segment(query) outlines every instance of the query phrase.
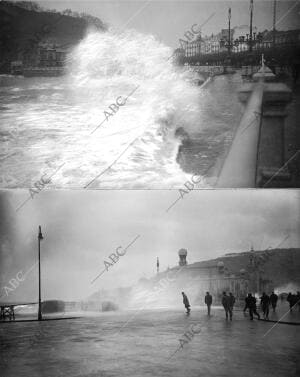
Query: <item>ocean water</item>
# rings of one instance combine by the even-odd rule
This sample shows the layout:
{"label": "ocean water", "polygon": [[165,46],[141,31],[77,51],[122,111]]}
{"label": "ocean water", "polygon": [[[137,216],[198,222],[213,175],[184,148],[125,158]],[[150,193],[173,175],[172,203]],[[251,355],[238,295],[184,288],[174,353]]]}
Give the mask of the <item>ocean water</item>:
{"label": "ocean water", "polygon": [[[174,66],[171,61],[172,50],[151,36],[129,30],[121,34],[90,32],[68,56],[66,75],[59,77],[16,77],[4,75],[0,76],[0,138],[0,187],[31,187],[43,177],[51,177],[48,188],[180,188],[195,172],[202,178],[198,187],[207,187],[211,184],[207,179],[208,173],[229,147],[242,113],[242,107],[237,99],[236,92],[241,80],[239,75],[218,76],[202,88],[193,82],[199,76],[189,69]],[[123,105],[116,107],[116,102]]]}

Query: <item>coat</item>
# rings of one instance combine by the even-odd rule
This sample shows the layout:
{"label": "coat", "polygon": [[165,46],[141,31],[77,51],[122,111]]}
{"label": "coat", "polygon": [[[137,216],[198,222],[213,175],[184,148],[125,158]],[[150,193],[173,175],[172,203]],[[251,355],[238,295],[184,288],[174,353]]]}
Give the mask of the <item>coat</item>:
{"label": "coat", "polygon": [[190,306],[189,301],[186,295],[183,295],[183,304],[187,307],[189,307]]}
{"label": "coat", "polygon": [[231,308],[230,307],[230,297],[226,295],[227,296],[223,296],[222,299],[222,304],[225,309]]}
{"label": "coat", "polygon": [[212,303],[212,296],[210,295],[206,295],[205,298],[205,304],[207,305],[211,305]]}
{"label": "coat", "polygon": [[233,307],[235,302],[235,297],[232,295],[227,296],[229,297],[229,303],[230,307]]}

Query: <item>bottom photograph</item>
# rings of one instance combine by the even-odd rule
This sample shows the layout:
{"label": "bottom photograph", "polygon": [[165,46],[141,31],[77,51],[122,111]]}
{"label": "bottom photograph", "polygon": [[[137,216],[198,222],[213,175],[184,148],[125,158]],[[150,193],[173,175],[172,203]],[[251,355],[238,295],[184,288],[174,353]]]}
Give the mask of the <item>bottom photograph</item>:
{"label": "bottom photograph", "polygon": [[141,377],[146,376],[165,377],[234,376],[238,377],[269,376],[277,377],[296,376],[300,374],[299,344],[300,332],[300,192],[296,190],[144,190],[113,191],[99,190],[43,190],[39,192],[24,190],[0,190],[0,375],[6,377],[49,377],[56,376],[117,377]]}

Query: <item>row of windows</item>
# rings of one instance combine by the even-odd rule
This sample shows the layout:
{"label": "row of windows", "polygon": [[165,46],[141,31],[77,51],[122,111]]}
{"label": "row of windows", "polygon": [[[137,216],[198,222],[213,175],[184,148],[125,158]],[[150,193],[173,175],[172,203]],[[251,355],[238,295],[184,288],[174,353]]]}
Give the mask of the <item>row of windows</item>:
{"label": "row of windows", "polygon": [[[201,46],[198,44],[196,45],[190,44],[186,47],[185,52],[185,56],[189,57],[191,56],[195,56],[201,54],[219,53],[220,52],[227,51],[227,47],[221,47],[220,45],[208,46]],[[232,46],[231,50],[233,53],[242,51],[246,51],[249,50],[249,45],[245,43],[240,43]],[[272,48],[273,46],[273,42],[269,41],[271,42],[256,43],[252,45],[253,50],[256,50],[268,48]],[[282,44],[287,45],[286,41],[282,42],[276,42],[277,46],[278,45]]]}
{"label": "row of windows", "polygon": [[60,61],[64,60],[66,56],[65,54],[61,52],[51,51],[41,51],[40,54],[40,60],[56,60]]}

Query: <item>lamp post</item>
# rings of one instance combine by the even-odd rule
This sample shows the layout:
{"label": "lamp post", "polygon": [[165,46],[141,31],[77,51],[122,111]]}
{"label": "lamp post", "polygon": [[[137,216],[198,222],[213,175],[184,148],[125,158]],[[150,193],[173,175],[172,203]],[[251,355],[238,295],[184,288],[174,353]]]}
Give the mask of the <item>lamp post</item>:
{"label": "lamp post", "polygon": [[252,31],[253,15],[253,0],[250,0],[250,29],[249,34],[250,32],[249,39],[249,51],[252,52]]}
{"label": "lamp post", "polygon": [[38,271],[39,277],[38,275],[39,285],[39,291],[38,308],[38,321],[41,321],[42,319],[41,301],[41,273],[40,256],[40,243],[42,239],[43,241],[43,236],[41,230],[41,226],[39,226],[38,241]]}
{"label": "lamp post", "polygon": [[276,0],[273,0],[273,48],[275,47],[276,37]]}
{"label": "lamp post", "polygon": [[231,8],[229,8],[228,11],[228,52],[230,56],[231,50]]}

